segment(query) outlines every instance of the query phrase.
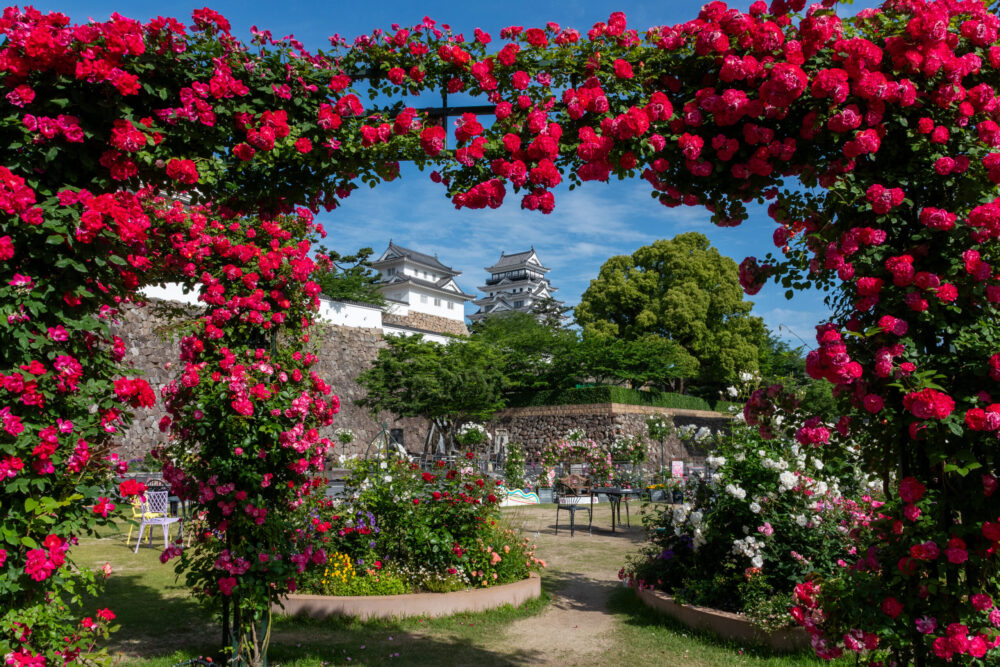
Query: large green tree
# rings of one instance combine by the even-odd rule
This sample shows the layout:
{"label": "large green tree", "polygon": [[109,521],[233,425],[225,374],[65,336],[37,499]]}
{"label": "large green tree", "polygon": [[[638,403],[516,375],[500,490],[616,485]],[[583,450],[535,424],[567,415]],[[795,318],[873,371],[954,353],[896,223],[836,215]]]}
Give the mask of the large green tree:
{"label": "large green tree", "polygon": [[640,248],[631,255],[613,256],[603,264],[598,276],[585,291],[575,312],[577,321],[586,331],[631,340],[656,335],[678,343],[700,363],[696,382],[706,392],[736,380],[740,372],[759,370],[758,350],[765,336],[762,319],[750,315],[752,303],[744,300],[736,263],[718,252],[701,233],[690,232]]}
{"label": "large green tree", "polygon": [[578,332],[558,326],[550,326],[531,314],[519,312],[508,312],[487,317],[473,324],[471,328],[472,338],[496,350],[502,357],[502,369],[508,380],[508,390],[513,393],[519,393],[527,390],[550,389],[571,385],[577,380],[579,373],[577,356],[575,352],[578,342]]}
{"label": "large green tree", "polygon": [[465,422],[489,419],[495,411],[503,407],[502,392],[506,382],[500,353],[491,347],[474,340],[460,340],[444,345],[417,336],[387,336],[387,347],[381,349],[371,368],[358,375],[357,382],[366,389],[367,395],[357,403],[376,414],[385,410],[402,417],[423,417],[430,420],[447,441],[451,441],[456,427]]}
{"label": "large green tree", "polygon": [[683,346],[672,340],[654,335],[647,335],[634,340],[622,339],[587,331],[581,338],[576,349],[577,368],[582,376],[601,383],[624,384],[634,388],[650,385],[670,391],[683,391],[685,380],[697,376],[699,362]]}

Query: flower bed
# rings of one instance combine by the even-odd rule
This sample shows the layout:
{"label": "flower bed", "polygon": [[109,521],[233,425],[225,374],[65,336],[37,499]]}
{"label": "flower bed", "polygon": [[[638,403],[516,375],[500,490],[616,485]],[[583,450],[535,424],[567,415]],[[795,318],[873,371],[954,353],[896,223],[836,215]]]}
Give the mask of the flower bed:
{"label": "flower bed", "polygon": [[389,458],[352,461],[343,496],[335,500],[320,495],[316,503],[302,507],[304,515],[300,537],[313,562],[322,566],[299,576],[297,593],[341,598],[356,597],[391,597],[405,594],[446,593],[491,588],[526,580],[530,573],[544,567],[544,561],[535,557],[533,545],[517,531],[504,525],[499,505],[504,493],[498,483],[474,473],[471,467],[449,467],[441,463],[429,472],[405,460]]}
{"label": "flower bed", "polygon": [[743,615],[692,605],[679,604],[670,596],[654,589],[645,589],[639,588],[636,593],[642,602],[652,608],[692,629],[707,630],[724,639],[765,645],[775,651],[790,652],[808,649],[810,645],[809,635],[802,628],[794,628],[769,632],[761,629]]}
{"label": "flower bed", "polygon": [[753,429],[737,422],[727,436],[711,436],[716,450],[705,462],[712,473],[708,479],[688,478],[682,504],[671,508],[648,506],[645,521],[650,541],[641,551],[630,558],[619,576],[641,590],[656,588],[681,605],[698,605],[737,615],[767,633],[783,630],[795,622],[789,611],[795,604],[796,585],[811,578],[833,576],[846,568],[853,552],[845,537],[860,524],[870,521],[881,504],[869,494],[865,478],[847,459],[822,461],[823,452],[782,437],[765,440]]}
{"label": "flower bed", "polygon": [[290,594],[283,599],[283,608],[275,604],[272,611],[292,616],[306,616],[320,618],[337,615],[353,616],[361,619],[380,618],[398,618],[419,616],[438,617],[464,612],[479,612],[497,608],[507,604],[518,606],[541,595],[540,579],[536,573],[528,578],[512,583],[484,588],[442,593],[426,593],[374,596],[334,596],[299,594]]}

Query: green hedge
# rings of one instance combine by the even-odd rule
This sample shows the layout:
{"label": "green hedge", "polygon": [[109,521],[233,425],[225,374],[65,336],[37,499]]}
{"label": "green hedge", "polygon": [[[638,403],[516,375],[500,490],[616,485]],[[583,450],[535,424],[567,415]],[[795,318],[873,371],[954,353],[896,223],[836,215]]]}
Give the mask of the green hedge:
{"label": "green hedge", "polygon": [[521,394],[511,398],[507,403],[512,407],[571,405],[612,402],[621,404],[642,405],[670,408],[700,410],[711,410],[711,406],[704,400],[694,396],[658,391],[641,391],[615,386],[597,386],[552,390],[545,390]]}
{"label": "green hedge", "polygon": [[[733,402],[719,399],[714,406],[714,411],[726,414],[735,414],[742,411],[744,404],[739,402]],[[733,410],[729,409],[731,408],[736,408]]]}

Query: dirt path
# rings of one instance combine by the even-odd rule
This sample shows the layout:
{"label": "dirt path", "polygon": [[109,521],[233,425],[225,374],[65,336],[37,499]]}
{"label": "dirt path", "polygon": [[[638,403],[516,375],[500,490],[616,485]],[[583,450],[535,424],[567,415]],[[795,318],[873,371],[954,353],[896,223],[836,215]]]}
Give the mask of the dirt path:
{"label": "dirt path", "polygon": [[619,584],[617,574],[627,554],[635,550],[644,535],[637,521],[629,528],[620,529],[615,533],[610,533],[610,509],[605,505],[595,507],[593,534],[588,534],[585,528],[573,537],[564,529],[565,513],[561,516],[559,534],[554,533],[555,509],[531,509],[519,510],[513,518],[527,536],[535,536],[540,557],[546,559],[548,566],[542,577],[554,597],[551,606],[539,616],[525,619],[512,624],[497,643],[515,647],[532,656],[532,664],[593,665],[612,643],[610,636],[616,629],[616,620],[607,608],[608,599]]}

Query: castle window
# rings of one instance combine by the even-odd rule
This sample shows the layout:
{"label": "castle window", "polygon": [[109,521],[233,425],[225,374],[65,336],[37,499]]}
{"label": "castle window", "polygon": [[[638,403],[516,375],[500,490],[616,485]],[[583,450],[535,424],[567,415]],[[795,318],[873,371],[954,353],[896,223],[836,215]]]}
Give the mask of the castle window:
{"label": "castle window", "polygon": [[436,306],[440,306],[441,304],[441,299],[439,298],[435,298],[434,301],[434,305]]}
{"label": "castle window", "polygon": [[450,301],[448,302],[447,303],[447,307],[449,310],[453,310],[454,308],[454,303]]}
{"label": "castle window", "polygon": [[516,300],[518,301],[514,301],[514,306],[515,308],[519,308],[523,307],[525,301],[521,300]]}

